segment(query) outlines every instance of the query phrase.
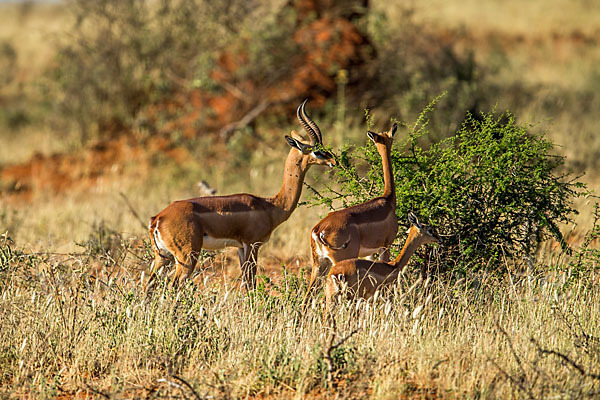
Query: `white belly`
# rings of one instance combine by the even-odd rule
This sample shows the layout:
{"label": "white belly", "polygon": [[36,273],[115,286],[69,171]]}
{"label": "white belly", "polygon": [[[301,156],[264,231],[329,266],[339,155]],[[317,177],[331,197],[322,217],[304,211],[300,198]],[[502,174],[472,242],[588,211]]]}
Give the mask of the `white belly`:
{"label": "white belly", "polygon": [[205,235],[203,238],[203,243],[202,248],[209,250],[217,250],[222,249],[226,247],[236,247],[240,248],[244,246],[238,241],[233,239],[225,238],[215,238],[211,236]]}

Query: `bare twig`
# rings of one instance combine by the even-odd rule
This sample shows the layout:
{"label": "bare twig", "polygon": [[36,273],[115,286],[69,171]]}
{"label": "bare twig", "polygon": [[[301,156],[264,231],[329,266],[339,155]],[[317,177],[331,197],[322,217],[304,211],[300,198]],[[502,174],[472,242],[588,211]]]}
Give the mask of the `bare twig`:
{"label": "bare twig", "polygon": [[498,321],[496,321],[496,325],[497,329],[501,332],[507,341],[509,348],[515,359],[516,360],[520,370],[523,377],[527,380],[527,375],[524,369],[521,361],[513,346],[512,341],[510,337],[507,333],[500,325]]}
{"label": "bare twig", "polygon": [[330,387],[333,381],[334,365],[332,356],[332,352],[337,348],[344,344],[348,340],[355,334],[358,332],[358,328],[354,330],[349,334],[341,339],[334,345],[333,343],[335,339],[336,335],[336,322],[334,316],[329,316],[331,322],[329,327],[331,331],[325,344],[323,353],[324,361],[327,366],[327,386]]}
{"label": "bare twig", "polygon": [[171,69],[167,68],[163,70],[165,74],[172,82],[185,89],[189,89],[190,85],[190,81],[187,79],[181,77],[174,73]]}
{"label": "bare twig", "polygon": [[528,378],[525,372],[520,359],[517,354],[515,350],[510,337],[506,331],[500,326],[499,322],[496,322],[496,328],[500,331],[507,341],[510,349],[511,353],[516,360],[520,370],[521,370],[521,375],[517,377],[513,376],[503,369],[496,361],[489,357],[487,357],[488,361],[492,363],[501,374],[516,386],[531,399],[535,399],[536,398],[530,388],[530,387],[525,386],[524,382],[528,382]]}
{"label": "bare twig", "polygon": [[175,379],[179,381],[180,382],[191,391],[194,396],[195,399],[199,400],[203,399],[201,397],[189,383],[182,378],[176,375],[171,375],[173,379]]}
{"label": "bare twig", "polygon": [[[326,197],[324,196],[312,186],[306,182],[303,182],[304,186],[305,186],[310,190],[320,199],[322,199]],[[330,204],[328,205],[331,210],[334,210],[333,206]]]}
{"label": "bare twig", "polygon": [[578,364],[566,355],[557,351],[553,350],[543,349],[534,338],[529,339],[536,347],[539,353],[545,355],[552,355],[556,356],[572,367],[576,369],[582,376],[589,377],[595,380],[600,380],[600,373],[592,373],[588,372],[585,368]]}
{"label": "bare twig", "polygon": [[352,336],[358,332],[359,328],[357,328],[354,330],[349,334],[343,338],[337,343],[335,345],[331,346],[330,350],[332,351],[339,347],[352,337]]}
{"label": "bare twig", "polygon": [[243,127],[249,124],[257,118],[261,114],[265,111],[270,104],[270,102],[265,100],[260,103],[243,116],[240,120],[228,124],[222,128],[219,132],[219,137],[225,141],[228,141],[235,130]]}
{"label": "bare twig", "polygon": [[232,84],[229,82],[224,80],[218,83],[226,90],[233,95],[233,96],[242,101],[247,102],[251,101],[250,97],[248,95]]}
{"label": "bare twig", "polygon": [[104,398],[109,399],[110,399],[110,396],[107,394],[101,391],[94,388],[90,385],[88,383],[84,382],[85,385],[88,389],[89,390],[95,394],[99,395]]}
{"label": "bare twig", "polygon": [[589,334],[586,332],[578,319],[571,310],[570,313],[576,327],[570,321],[562,310],[557,307],[556,306],[555,311],[559,318],[566,326],[569,332],[579,343],[574,344],[578,347],[583,347],[584,351],[589,354],[592,345],[595,349],[600,343],[600,338]]}
{"label": "bare twig", "polygon": [[95,278],[96,280],[97,281],[105,286],[110,289],[118,293],[123,297],[125,297],[125,295],[123,291],[116,283],[110,284],[107,283],[98,278]]}
{"label": "bare twig", "polygon": [[123,192],[119,192],[120,195],[123,199],[131,212],[135,218],[139,221],[142,228],[146,229],[147,225],[142,219],[133,207],[126,196]]}
{"label": "bare twig", "polygon": [[436,362],[432,367],[431,369],[432,371],[439,367],[442,364],[450,361],[449,357],[444,359],[441,359]]}
{"label": "bare twig", "polygon": [[530,399],[535,399],[535,398],[529,389],[525,387],[521,381],[512,376],[507,372],[491,358],[487,357],[488,361],[492,363],[497,370],[516,386],[523,392],[527,394]]}

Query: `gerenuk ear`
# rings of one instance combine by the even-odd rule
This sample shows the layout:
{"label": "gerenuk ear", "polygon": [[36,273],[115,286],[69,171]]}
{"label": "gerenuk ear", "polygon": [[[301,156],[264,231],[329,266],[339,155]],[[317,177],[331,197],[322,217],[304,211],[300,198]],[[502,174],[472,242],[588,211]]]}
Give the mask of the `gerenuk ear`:
{"label": "gerenuk ear", "polygon": [[410,223],[418,228],[421,226],[416,216],[413,212],[409,212],[408,217],[408,219]]}
{"label": "gerenuk ear", "polygon": [[370,131],[368,131],[367,134],[370,139],[375,143],[377,143],[376,136],[376,134]]}
{"label": "gerenuk ear", "polygon": [[391,136],[393,137],[396,132],[398,127],[397,123],[394,123],[391,128]]}

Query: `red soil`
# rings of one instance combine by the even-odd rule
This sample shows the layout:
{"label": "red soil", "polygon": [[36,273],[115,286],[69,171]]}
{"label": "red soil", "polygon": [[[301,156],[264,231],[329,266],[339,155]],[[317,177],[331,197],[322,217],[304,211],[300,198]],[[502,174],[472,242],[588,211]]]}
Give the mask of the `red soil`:
{"label": "red soil", "polygon": [[[344,9],[335,10],[335,2],[323,0],[302,0],[293,3],[298,10],[297,29],[293,39],[302,51],[291,61],[290,71],[269,84],[237,79],[236,71],[248,62],[244,40],[221,53],[211,77],[225,89],[222,93],[215,94],[196,90],[181,92],[168,102],[147,107],[142,113],[154,127],[161,124],[157,121],[167,115],[170,122],[164,124],[156,134],[148,138],[140,138],[131,132],[122,132],[74,154],[35,155],[29,162],[13,165],[0,165],[0,195],[8,200],[28,201],[38,192],[60,193],[76,188],[85,189],[94,186],[100,178],[110,179],[121,174],[125,165],[135,164],[142,176],[152,166],[150,160],[154,154],[161,153],[182,163],[190,156],[187,151],[174,145],[169,134],[174,131],[181,131],[186,138],[209,134],[215,135],[216,143],[228,139],[228,133],[222,129],[233,125],[261,103],[266,104],[264,112],[279,112],[285,115],[294,115],[295,107],[304,98],[311,97],[311,108],[319,107],[335,89],[335,69],[352,69],[363,64],[366,40],[351,20],[353,15],[344,15]],[[317,19],[311,22],[304,19],[310,15],[317,15]],[[366,5],[365,1],[355,0],[360,5]]]}

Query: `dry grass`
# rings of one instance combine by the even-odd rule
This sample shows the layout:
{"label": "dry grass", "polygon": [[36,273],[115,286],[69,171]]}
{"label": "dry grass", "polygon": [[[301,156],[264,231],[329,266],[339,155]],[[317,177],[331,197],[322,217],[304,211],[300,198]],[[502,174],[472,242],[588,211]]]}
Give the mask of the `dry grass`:
{"label": "dry grass", "polygon": [[54,58],[54,45],[58,39],[59,33],[63,33],[70,23],[69,15],[65,9],[65,5],[58,2],[13,2],[4,3],[0,4],[1,23],[0,28],[0,41],[7,41],[15,43],[18,57],[18,82],[24,82],[38,76]]}
{"label": "dry grass", "polygon": [[[13,254],[9,257],[7,243],[2,241],[3,261],[0,273],[0,359],[2,374],[0,381],[4,395],[15,397],[95,396],[118,398],[173,396],[177,399],[197,395],[212,398],[284,397],[305,398],[338,396],[342,398],[531,398],[550,397],[575,398],[599,396],[600,386],[597,367],[600,360],[600,278],[592,268],[585,274],[570,268],[551,274],[512,275],[505,278],[483,275],[452,283],[437,281],[419,282],[408,275],[387,298],[368,303],[346,303],[337,308],[330,319],[323,313],[317,300],[304,312],[300,306],[305,282],[290,274],[248,296],[230,285],[208,278],[175,292],[161,286],[149,297],[144,297],[139,273],[149,258],[146,250],[116,239],[106,248],[90,245],[85,253],[71,256]],[[89,266],[105,264],[101,273]]]}
{"label": "dry grass", "polygon": [[[366,304],[349,303],[338,308],[332,320],[325,317],[317,301],[304,311],[299,304],[304,288],[300,270],[308,267],[308,231],[327,210],[300,207],[263,248],[258,264],[273,281],[251,296],[238,291],[235,279],[240,274],[236,257],[227,251],[205,261],[206,271],[177,293],[160,286],[151,298],[144,297],[140,278],[150,263],[145,228],[125,205],[121,191],[144,221],[173,200],[197,195],[195,183],[204,178],[222,194],[243,192],[272,196],[279,188],[286,147],[281,134],[245,149],[243,139],[233,153],[242,163],[234,165],[231,158],[207,162],[198,146],[196,163],[157,162],[147,174],[125,172],[118,178],[98,181],[95,187],[58,196],[41,193],[26,205],[0,203],[0,232],[8,231],[16,244],[0,238],[0,396],[16,398],[96,397],[125,398],[193,397],[194,392],[202,398],[334,398],[576,398],[600,396],[600,359],[600,279],[595,263],[573,266],[573,260],[547,251],[543,264],[525,274],[470,276],[453,284],[438,280],[418,283],[416,276],[406,276],[391,297]],[[591,36],[600,11],[581,2],[486,2],[439,2],[418,2],[417,16],[438,23],[443,29],[461,26],[483,37],[490,32],[529,38],[504,55],[486,44],[478,57],[508,56],[510,66],[497,78],[508,84],[547,85],[539,99],[528,102],[514,112],[533,122],[548,118],[542,100],[556,99],[558,115],[549,129],[565,155],[582,162],[592,158],[600,144],[594,135],[595,116],[566,113],[562,89],[585,87],[600,59],[597,45],[580,47],[546,42],[538,46],[535,38],[578,31]],[[43,39],[50,33],[60,31],[67,19],[54,5],[36,5],[23,20],[17,5],[2,5],[0,39],[20,38],[19,57],[22,83],[39,74],[49,58]],[[22,162],[36,151],[50,153],[74,147],[72,141],[57,140],[54,131],[33,127],[0,135],[0,163]],[[364,141],[363,128],[333,129],[331,120],[322,124],[328,142],[336,147],[346,141]],[[385,7],[391,21],[401,22],[399,8]],[[580,224],[589,223],[590,212],[581,203]],[[314,167],[308,177],[323,175],[325,170]],[[599,177],[590,174],[586,181],[597,187]],[[282,279],[283,263],[291,275]]]}
{"label": "dry grass", "polygon": [[55,130],[48,127],[30,126],[21,128],[17,131],[6,130],[4,133],[1,126],[0,128],[0,159],[4,165],[24,163],[30,160],[34,155],[39,154],[46,155],[76,151],[81,147],[79,137],[73,133],[64,133],[59,141]]}
{"label": "dry grass", "polygon": [[[7,75],[11,77],[7,83],[0,84],[0,107],[10,106],[12,101],[17,104],[33,99],[37,102],[41,101],[39,93],[40,80],[49,65],[54,62],[55,46],[60,36],[71,23],[63,3],[55,2],[1,2],[0,7],[0,44],[5,44],[15,51],[15,65],[1,71],[1,75]],[[9,164],[27,161],[33,155],[37,153],[48,154],[70,150],[80,141],[72,132],[60,132],[60,139],[57,141],[57,131],[47,126],[26,126],[19,129],[12,129],[4,124],[0,124],[0,164]],[[21,104],[29,116],[37,114],[39,105]],[[4,61],[5,54],[0,54],[0,61]]]}
{"label": "dry grass", "polygon": [[480,31],[493,30],[507,32],[514,34],[551,34],[557,31],[562,32],[570,32],[574,30],[579,30],[586,33],[596,33],[597,27],[596,21],[600,18],[600,8],[585,0],[572,1],[564,0],[533,1],[523,2],[516,0],[491,0],[484,2],[474,0],[458,1],[426,0],[415,3],[415,8],[420,19],[433,21],[445,26],[473,28]]}

